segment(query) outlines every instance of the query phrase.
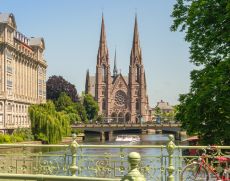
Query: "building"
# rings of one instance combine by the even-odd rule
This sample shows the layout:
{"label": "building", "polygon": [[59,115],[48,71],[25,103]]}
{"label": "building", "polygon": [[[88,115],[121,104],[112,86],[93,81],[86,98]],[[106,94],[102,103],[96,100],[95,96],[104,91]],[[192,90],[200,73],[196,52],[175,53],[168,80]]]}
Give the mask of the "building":
{"label": "building", "polygon": [[17,31],[16,21],[14,15],[10,13],[0,13],[0,132],[11,132],[17,128],[25,128],[30,126],[30,122],[28,114],[28,109],[29,105],[33,104],[44,103],[46,100],[46,70],[47,66],[46,62],[43,57],[45,47],[44,38],[28,38],[21,33]]}
{"label": "building", "polygon": [[173,107],[167,102],[164,102],[162,99],[159,103],[158,101],[156,107],[158,107],[162,113],[169,113],[173,111]]}
{"label": "building", "polygon": [[86,78],[85,92],[90,94],[94,96],[99,105],[99,113],[108,118],[112,118],[115,120],[122,122],[138,122],[141,120],[146,121],[150,120],[149,105],[147,93],[147,89],[146,80],[143,62],[142,57],[142,53],[140,45],[139,34],[138,29],[137,18],[135,17],[134,33],[133,38],[133,42],[131,50],[130,58],[129,73],[127,77],[118,72],[116,64],[116,51],[115,54],[113,72],[111,76],[109,55],[109,51],[107,45],[105,28],[104,19],[102,15],[101,31],[98,52],[97,56],[96,71],[96,76],[90,76],[89,71],[87,71]]}
{"label": "building", "polygon": [[[163,119],[166,119],[171,121],[174,120],[174,110],[173,106],[171,106],[168,102],[164,102],[162,99],[161,101],[156,103],[158,104],[153,108],[151,110],[152,120],[156,120],[160,118],[163,122]],[[156,121],[159,122],[159,121],[160,120]]]}

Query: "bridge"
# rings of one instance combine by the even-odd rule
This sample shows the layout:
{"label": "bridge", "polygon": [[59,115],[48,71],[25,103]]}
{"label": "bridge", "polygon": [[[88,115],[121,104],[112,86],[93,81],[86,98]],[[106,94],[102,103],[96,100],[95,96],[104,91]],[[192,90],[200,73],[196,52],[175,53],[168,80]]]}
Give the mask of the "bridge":
{"label": "bridge", "polygon": [[163,123],[165,124],[147,123],[139,124],[133,123],[111,123],[107,124],[76,124],[71,126],[73,130],[75,129],[79,129],[84,130],[85,133],[91,133],[89,132],[99,133],[100,135],[100,139],[101,141],[108,140],[112,140],[113,138],[113,134],[114,132],[118,132],[135,131],[146,132],[149,130],[162,131],[162,132],[174,134],[176,137],[176,139],[179,139],[179,133],[181,130],[181,124],[175,123]]}
{"label": "bridge", "polygon": [[[208,146],[189,146],[177,145],[175,144],[173,135],[169,135],[168,142],[164,145],[90,145],[78,144],[76,141],[76,135],[73,135],[73,140],[70,145],[47,145],[25,144],[0,144],[0,180],[6,179],[9,180],[18,180],[49,181],[53,180],[60,181],[66,180],[93,181],[151,181],[157,181],[161,180],[168,181],[176,181],[180,180],[184,181],[189,179],[181,179],[184,168],[194,162],[199,157],[196,155],[184,155],[182,154],[185,149],[194,149],[198,151],[205,151],[211,148]],[[214,153],[211,155],[207,155],[208,158],[218,158],[221,156],[227,158],[229,157],[230,146],[215,146]],[[50,150],[43,153],[39,150],[43,148]],[[213,160],[207,160],[207,164],[211,164]],[[201,180],[207,180],[206,177]],[[191,168],[187,171],[191,172]],[[229,174],[226,178],[230,178]],[[152,150],[147,152],[147,149]]]}

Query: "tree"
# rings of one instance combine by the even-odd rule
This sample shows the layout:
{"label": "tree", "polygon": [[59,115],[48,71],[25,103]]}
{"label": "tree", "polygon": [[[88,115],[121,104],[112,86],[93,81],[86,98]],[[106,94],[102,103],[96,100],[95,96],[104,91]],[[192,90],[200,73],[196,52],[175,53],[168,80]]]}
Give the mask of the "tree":
{"label": "tree", "polygon": [[98,114],[99,107],[98,104],[90,94],[85,94],[87,95],[84,95],[83,105],[85,108],[88,120],[92,120],[96,118]]}
{"label": "tree", "polygon": [[87,115],[86,111],[83,105],[79,102],[78,102],[76,103],[75,104],[75,109],[76,109],[79,116],[82,122],[88,123],[86,122],[88,122]]}
{"label": "tree", "polygon": [[59,97],[62,92],[64,92],[70,97],[73,102],[76,102],[78,99],[77,95],[77,91],[74,85],[67,81],[61,76],[58,76],[54,75],[48,78],[46,85],[47,85],[47,99],[52,99],[50,100],[56,101]]}
{"label": "tree", "polygon": [[58,98],[57,101],[55,101],[56,110],[59,111],[63,111],[71,108],[68,107],[73,107],[73,102],[69,96],[64,92],[62,92]]}
{"label": "tree", "polygon": [[190,92],[186,94],[180,95],[178,108],[177,119],[181,121],[183,127],[190,133],[195,133],[199,135],[203,143],[208,144],[230,144],[230,72],[230,59],[229,55],[230,49],[230,4],[228,0],[177,0],[172,13],[174,20],[171,30],[174,31],[178,30],[186,32],[185,40],[191,43],[190,48],[191,57],[190,58],[191,62],[198,67],[197,70],[193,70],[191,73],[191,85]]}
{"label": "tree", "polygon": [[70,132],[70,121],[68,115],[62,112],[56,112],[55,107],[55,106],[52,101],[49,101],[45,104],[35,105],[31,105],[29,108],[29,114],[31,122],[31,126],[32,132],[35,138],[36,139],[45,141],[50,144],[53,143],[57,143],[61,141],[63,136],[67,136]]}

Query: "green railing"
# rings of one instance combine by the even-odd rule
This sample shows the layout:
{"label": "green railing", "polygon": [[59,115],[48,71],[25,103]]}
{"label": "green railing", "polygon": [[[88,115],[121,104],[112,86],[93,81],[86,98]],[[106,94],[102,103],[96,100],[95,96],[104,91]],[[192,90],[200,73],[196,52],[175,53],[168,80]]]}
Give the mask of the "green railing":
{"label": "green railing", "polygon": [[[144,180],[159,181],[167,180],[170,181],[176,181],[180,180],[180,175],[182,170],[185,166],[198,158],[198,153],[209,149],[209,146],[178,146],[174,144],[174,137],[170,135],[167,145],[79,145],[76,141],[74,136],[71,145],[50,145],[16,144],[0,144],[0,179],[47,180],[105,180],[109,181],[116,180],[123,180],[127,181],[136,180],[140,181]],[[210,159],[221,155],[225,155],[230,150],[230,146],[215,146],[215,152],[209,155]],[[187,150],[191,150],[192,149],[197,150],[197,155],[192,156],[185,154]],[[210,165],[215,166],[215,162],[210,160]],[[154,155],[151,150],[155,150]],[[225,163],[228,168],[230,166]]]}

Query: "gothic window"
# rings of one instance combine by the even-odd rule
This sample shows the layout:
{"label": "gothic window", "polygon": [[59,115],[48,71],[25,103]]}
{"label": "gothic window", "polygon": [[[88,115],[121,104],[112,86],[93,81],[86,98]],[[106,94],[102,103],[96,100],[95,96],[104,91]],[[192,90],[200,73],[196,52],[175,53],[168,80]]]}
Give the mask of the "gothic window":
{"label": "gothic window", "polygon": [[111,116],[111,117],[113,120],[113,122],[117,122],[118,121],[117,116],[117,115],[114,111]]}
{"label": "gothic window", "polygon": [[125,92],[124,92],[120,90],[118,90],[115,95],[115,101],[116,105],[121,106],[125,105],[127,99],[126,96]]}
{"label": "gothic window", "polygon": [[140,69],[138,65],[136,65],[136,73],[135,71],[136,75],[135,76],[136,82],[139,82],[140,74]]}
{"label": "gothic window", "polygon": [[118,115],[118,121],[119,123],[123,123],[124,121],[124,115],[121,111]]}
{"label": "gothic window", "polygon": [[103,63],[102,70],[102,81],[105,82],[106,80],[106,67]]}
{"label": "gothic window", "polygon": [[136,100],[136,109],[138,112],[139,108],[139,102],[137,98]]}
{"label": "gothic window", "polygon": [[106,110],[106,102],[105,98],[103,98],[102,105],[102,110]]}
{"label": "gothic window", "polygon": [[106,88],[104,87],[102,87],[102,95],[105,95],[106,91]]}
{"label": "gothic window", "polygon": [[126,122],[129,122],[130,120],[130,113],[126,113],[125,118]]}

